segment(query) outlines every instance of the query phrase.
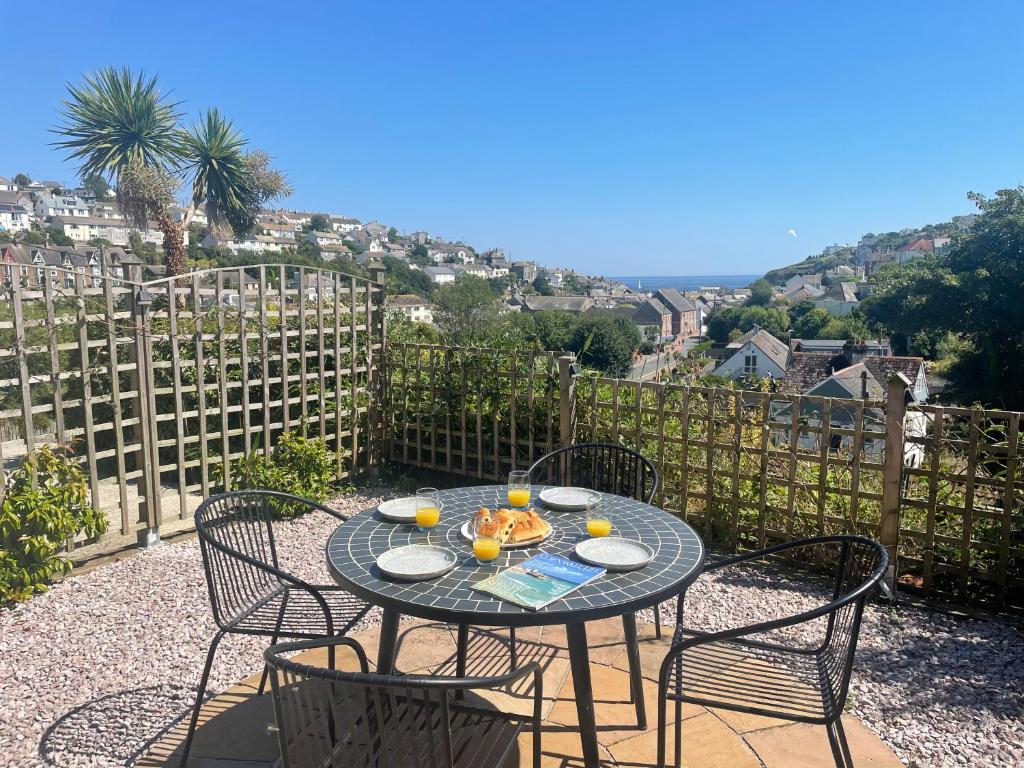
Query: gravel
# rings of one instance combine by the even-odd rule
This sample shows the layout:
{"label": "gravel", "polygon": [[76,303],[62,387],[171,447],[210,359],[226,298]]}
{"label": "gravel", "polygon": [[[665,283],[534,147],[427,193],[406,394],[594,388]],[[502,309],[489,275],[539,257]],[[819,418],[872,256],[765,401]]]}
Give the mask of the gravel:
{"label": "gravel", "polygon": [[[192,703],[208,644],[214,632],[197,542],[193,540],[154,548],[65,580],[26,603],[0,611],[0,766],[130,766]],[[1024,637],[1019,629],[1000,622],[959,618],[911,607],[870,606],[866,613],[851,690],[852,711],[910,766],[1024,766]],[[820,594],[795,579],[751,567],[700,578],[687,595],[687,625],[713,630],[781,615],[820,603]],[[314,582],[330,583],[320,550],[336,519],[318,513],[279,526],[279,551],[284,567]],[[216,692],[259,670],[265,639],[228,636],[220,646],[211,675],[210,692]],[[384,494],[364,493],[332,501],[332,506],[347,515],[376,504]],[[371,611],[363,626],[379,623],[379,615]],[[667,606],[663,608],[666,621],[672,620]]]}

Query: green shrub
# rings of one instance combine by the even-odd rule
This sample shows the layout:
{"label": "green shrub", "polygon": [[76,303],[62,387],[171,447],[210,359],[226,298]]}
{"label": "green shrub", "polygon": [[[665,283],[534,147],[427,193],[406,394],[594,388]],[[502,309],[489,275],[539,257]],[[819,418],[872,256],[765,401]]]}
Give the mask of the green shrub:
{"label": "green shrub", "polygon": [[91,538],[106,531],[107,522],[102,513],[89,505],[87,480],[79,466],[73,462],[65,449],[44,446],[26,455],[20,466],[7,478],[3,500],[0,504],[0,601],[19,601],[27,599],[34,593],[44,591],[55,574],[67,574],[71,567],[70,561],[59,554],[61,547],[70,539],[82,533]]}
{"label": "green shrub", "polygon": [[[280,436],[276,445],[269,457],[255,447],[245,456],[231,463],[231,489],[268,489],[287,493],[319,502],[324,501],[329,495],[336,477],[337,454],[320,438],[307,438],[297,431],[289,431]],[[307,510],[303,506],[276,500],[271,506],[276,516],[280,518],[293,518]],[[215,464],[215,480],[223,482],[222,470]]]}

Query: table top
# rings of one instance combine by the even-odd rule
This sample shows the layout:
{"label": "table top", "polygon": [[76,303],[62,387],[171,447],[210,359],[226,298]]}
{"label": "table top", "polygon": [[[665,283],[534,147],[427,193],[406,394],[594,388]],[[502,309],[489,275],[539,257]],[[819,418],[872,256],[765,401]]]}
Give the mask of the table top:
{"label": "table top", "polygon": [[[704,559],[704,546],[692,528],[677,518],[653,506],[624,497],[604,494],[604,505],[615,526],[614,534],[641,541],[654,549],[654,560],[639,570],[623,573],[608,573],[538,611],[527,610],[473,589],[473,585],[503,569],[544,551],[573,558],[573,546],[586,535],[586,513],[549,510],[539,504],[540,485],[532,487],[534,507],[553,527],[553,536],[537,546],[503,551],[494,565],[483,568],[476,563],[470,542],[461,537],[460,528],[481,506],[494,507],[496,498],[504,499],[507,486],[473,486],[440,491],[438,497],[444,506],[439,525],[429,533],[422,533],[413,525],[383,521],[375,507],[348,519],[331,536],[326,547],[327,561],[337,582],[370,603],[424,619],[487,626],[524,626],[588,621],[626,614],[673,598],[699,575]],[[405,545],[427,543],[443,546],[455,553],[459,561],[453,570],[436,579],[418,582],[400,582],[384,577],[375,565],[376,558],[386,550]]]}

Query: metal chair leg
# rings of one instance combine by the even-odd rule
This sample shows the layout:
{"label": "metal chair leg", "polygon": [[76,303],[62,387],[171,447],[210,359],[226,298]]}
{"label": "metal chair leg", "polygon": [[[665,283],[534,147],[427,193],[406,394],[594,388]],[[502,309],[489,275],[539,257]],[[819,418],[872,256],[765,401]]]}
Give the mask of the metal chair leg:
{"label": "metal chair leg", "polygon": [[675,737],[674,744],[674,763],[677,768],[681,768],[682,716],[682,702],[676,699],[674,708],[675,714],[675,718],[674,733]]}
{"label": "metal chair leg", "polygon": [[[462,678],[466,676],[466,671],[468,651],[468,625],[460,624],[457,627],[456,675],[456,677]],[[460,690],[455,690],[455,699],[462,699],[464,696],[464,692]]]}
{"label": "metal chair leg", "polygon": [[[271,645],[276,644],[279,638],[279,634],[283,621],[288,600],[288,594],[286,591],[283,596],[281,605],[270,644]],[[269,673],[269,666],[265,664],[259,685],[257,695],[261,696],[265,693],[265,688]],[[333,651],[333,647],[329,650]]]}
{"label": "metal chair leg", "polygon": [[653,607],[654,613],[655,635],[656,639],[661,639],[662,635],[662,632],[660,616],[660,606],[657,604]]}
{"label": "metal chair leg", "polygon": [[510,627],[510,638],[509,642],[510,646],[510,664],[513,671],[517,668],[518,664],[517,650],[516,631],[515,627]]}
{"label": "metal chair leg", "polygon": [[829,738],[830,745],[837,768],[854,768],[853,760],[851,755],[843,726],[841,722],[841,718],[837,718],[832,724],[826,726],[827,733]]}
{"label": "metal chair leg", "polygon": [[667,722],[666,724],[667,691],[659,685],[658,708],[657,758],[657,768],[665,768],[666,748]]}
{"label": "metal chair leg", "polygon": [[224,631],[218,631],[214,637],[209,648],[200,682],[197,690],[197,694],[186,739],[184,745],[181,759],[179,764],[184,768],[187,764],[189,755],[203,702],[214,657],[217,648],[224,635]]}

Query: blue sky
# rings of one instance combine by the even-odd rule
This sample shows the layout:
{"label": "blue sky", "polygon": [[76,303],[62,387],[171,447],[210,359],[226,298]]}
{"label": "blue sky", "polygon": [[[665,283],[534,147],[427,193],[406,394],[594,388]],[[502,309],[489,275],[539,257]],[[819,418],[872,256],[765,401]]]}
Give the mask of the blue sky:
{"label": "blue sky", "polygon": [[607,274],[716,274],[760,272],[861,235],[938,221],[973,210],[965,195],[1021,184],[1024,99],[1024,4],[1017,2],[954,2],[479,3],[153,3],[92,1],[51,12],[29,3],[5,3],[3,27],[11,64],[0,138],[0,174],[72,180],[75,172],[48,144],[65,83],[107,63],[146,69],[190,111],[216,105],[233,117],[253,144],[270,152],[297,188],[287,207],[318,208],[463,239],[480,248],[503,246],[515,257]]}

